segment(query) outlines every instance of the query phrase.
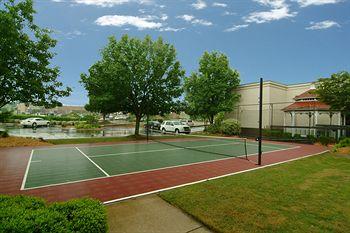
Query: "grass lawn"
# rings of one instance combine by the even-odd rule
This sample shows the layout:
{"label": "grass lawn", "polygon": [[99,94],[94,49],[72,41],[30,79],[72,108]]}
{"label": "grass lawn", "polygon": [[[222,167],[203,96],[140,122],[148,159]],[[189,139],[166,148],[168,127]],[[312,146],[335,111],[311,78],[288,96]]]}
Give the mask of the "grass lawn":
{"label": "grass lawn", "polygon": [[328,153],[268,168],[211,181],[163,192],[159,195],[170,203],[180,208],[208,226],[215,231],[220,232],[350,232],[350,155],[337,155]]}

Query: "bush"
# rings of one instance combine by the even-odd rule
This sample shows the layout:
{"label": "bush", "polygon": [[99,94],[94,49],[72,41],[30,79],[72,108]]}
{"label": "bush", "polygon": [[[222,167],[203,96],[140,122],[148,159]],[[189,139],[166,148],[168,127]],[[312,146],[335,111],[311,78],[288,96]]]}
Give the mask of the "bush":
{"label": "bush", "polygon": [[340,148],[349,147],[350,147],[350,138],[345,138],[341,139],[334,147],[333,150],[336,151]]}
{"label": "bush", "polygon": [[332,143],[335,143],[335,139],[330,137],[324,136],[320,136],[318,139],[318,140],[322,145],[327,146]]}
{"label": "bush", "polygon": [[206,126],[204,131],[210,134],[216,134],[220,132],[220,125],[216,124],[214,124]]}
{"label": "bush", "polygon": [[104,206],[98,201],[90,199],[80,199],[59,203],[54,203],[48,206],[43,199],[34,197],[22,196],[6,196],[2,195],[0,198],[0,232],[84,232],[107,232],[107,227],[106,212]]}
{"label": "bush", "polygon": [[78,122],[80,123],[75,124],[75,128],[78,129],[95,129],[100,127],[99,124],[95,123],[96,124],[91,124],[83,122]]}
{"label": "bush", "polygon": [[10,111],[3,111],[5,112],[0,112],[0,122],[6,122],[11,118],[12,114],[12,112]]}
{"label": "bush", "polygon": [[0,138],[4,138],[9,137],[9,135],[7,131],[0,131]]}
{"label": "bush", "polygon": [[241,126],[239,122],[236,120],[231,119],[223,121],[220,127],[220,132],[225,135],[231,135],[229,136],[238,135],[241,133]]}
{"label": "bush", "polygon": [[84,121],[89,124],[93,125],[98,123],[98,119],[96,115],[86,115],[82,117],[82,121]]}

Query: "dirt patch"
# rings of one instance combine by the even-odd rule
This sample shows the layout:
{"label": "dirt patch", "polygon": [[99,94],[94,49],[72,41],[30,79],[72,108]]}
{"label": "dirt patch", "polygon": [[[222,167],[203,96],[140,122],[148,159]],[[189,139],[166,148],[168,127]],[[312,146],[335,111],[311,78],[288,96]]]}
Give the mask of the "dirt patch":
{"label": "dirt patch", "polygon": [[343,147],[345,148],[340,148],[337,150],[337,154],[346,155],[350,155],[350,147]]}
{"label": "dirt patch", "polygon": [[0,138],[0,147],[11,147],[30,146],[42,146],[53,145],[47,142],[41,141],[38,139],[27,138],[21,137],[7,137],[3,138]]}

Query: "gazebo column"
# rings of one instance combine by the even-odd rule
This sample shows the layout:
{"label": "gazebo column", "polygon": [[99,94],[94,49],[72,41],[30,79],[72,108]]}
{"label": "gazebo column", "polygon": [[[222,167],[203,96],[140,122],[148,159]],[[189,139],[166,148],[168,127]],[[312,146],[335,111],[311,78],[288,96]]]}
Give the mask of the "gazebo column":
{"label": "gazebo column", "polygon": [[[337,125],[342,126],[342,115],[340,111],[338,115],[340,117],[338,119],[340,120],[338,122],[340,123]],[[337,138],[338,140],[341,135],[341,131],[342,130],[338,129],[337,137],[336,140]]]}
{"label": "gazebo column", "polygon": [[292,130],[292,136],[296,135],[295,134],[295,128],[294,128],[296,125],[296,116],[295,111],[293,111],[289,114],[291,114],[291,126],[293,127]]}
{"label": "gazebo column", "polygon": [[[315,117],[314,120],[315,118],[314,124],[314,128],[315,126],[316,127],[318,123],[318,119],[319,113],[320,112],[316,111],[315,111],[314,115],[315,113]],[[314,136],[316,136],[316,133],[317,129],[315,128],[314,129]]]}

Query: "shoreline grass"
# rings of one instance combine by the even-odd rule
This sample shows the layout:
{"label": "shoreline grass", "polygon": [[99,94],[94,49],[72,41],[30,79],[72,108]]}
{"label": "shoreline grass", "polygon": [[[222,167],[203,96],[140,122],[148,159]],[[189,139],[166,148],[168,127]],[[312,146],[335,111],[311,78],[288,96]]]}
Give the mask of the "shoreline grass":
{"label": "shoreline grass", "polygon": [[349,156],[326,153],[324,154],[272,167],[185,187],[163,192],[158,195],[168,202],[178,207],[217,232],[350,232],[350,161]]}

